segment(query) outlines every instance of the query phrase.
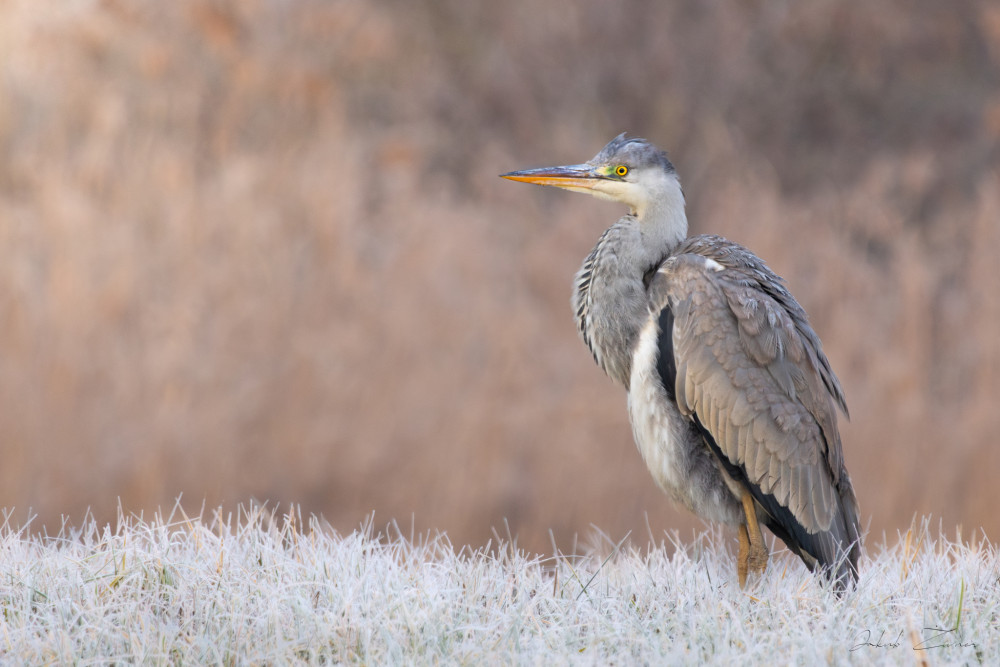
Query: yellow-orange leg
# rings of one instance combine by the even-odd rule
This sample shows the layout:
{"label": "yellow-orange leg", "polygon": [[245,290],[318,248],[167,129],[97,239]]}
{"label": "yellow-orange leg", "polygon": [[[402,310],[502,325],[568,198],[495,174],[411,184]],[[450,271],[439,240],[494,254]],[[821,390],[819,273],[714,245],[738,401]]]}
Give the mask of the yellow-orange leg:
{"label": "yellow-orange leg", "polygon": [[749,492],[744,491],[742,498],[746,522],[738,527],[739,548],[738,559],[738,576],[741,589],[745,588],[748,572],[753,571],[761,574],[765,571],[769,554],[763,539],[762,533],[758,523],[753,498]]}
{"label": "yellow-orange leg", "polygon": [[745,524],[740,524],[738,527],[739,548],[737,565],[738,569],[738,577],[740,588],[745,590],[748,571],[750,543],[747,532],[747,528]]}

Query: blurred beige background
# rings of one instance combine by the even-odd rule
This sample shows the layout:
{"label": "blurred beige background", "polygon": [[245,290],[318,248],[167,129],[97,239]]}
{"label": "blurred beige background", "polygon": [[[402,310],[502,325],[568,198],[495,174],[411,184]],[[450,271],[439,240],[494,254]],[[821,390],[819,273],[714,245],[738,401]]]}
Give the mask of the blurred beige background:
{"label": "blurred beige background", "polygon": [[905,528],[915,513],[1000,535],[1000,406],[1000,5],[985,2],[914,0],[716,3],[419,0],[67,1],[9,0],[0,8],[0,502],[20,523],[31,509],[50,530],[91,510],[101,520],[113,520],[118,497],[128,513],[171,507],[181,493],[187,511],[257,499],[299,504],[349,531],[374,510],[376,522],[446,530],[455,544],[483,544],[505,519],[523,547],[546,551],[552,533],[562,549],[596,525],[616,540],[632,529],[640,542],[675,526],[686,534],[700,522],[672,509],[653,484],[632,444],[623,395],[596,367],[577,338],[568,302],[572,276],[602,230],[623,212],[611,203],[497,179],[510,169],[587,160],[619,131],[647,137],[670,151],[685,186],[693,233],[718,232],[750,246],[785,278],[809,313],[847,393],[853,420],[842,423],[847,461],[874,538]]}

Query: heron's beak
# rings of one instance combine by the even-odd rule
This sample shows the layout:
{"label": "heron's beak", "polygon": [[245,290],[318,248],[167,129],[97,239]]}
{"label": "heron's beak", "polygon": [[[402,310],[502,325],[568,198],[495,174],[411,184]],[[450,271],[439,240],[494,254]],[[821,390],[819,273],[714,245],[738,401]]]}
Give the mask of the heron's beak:
{"label": "heron's beak", "polygon": [[541,168],[510,172],[500,176],[510,180],[548,186],[552,186],[575,191],[592,191],[598,183],[608,180],[608,177],[603,171],[588,164],[573,165]]}

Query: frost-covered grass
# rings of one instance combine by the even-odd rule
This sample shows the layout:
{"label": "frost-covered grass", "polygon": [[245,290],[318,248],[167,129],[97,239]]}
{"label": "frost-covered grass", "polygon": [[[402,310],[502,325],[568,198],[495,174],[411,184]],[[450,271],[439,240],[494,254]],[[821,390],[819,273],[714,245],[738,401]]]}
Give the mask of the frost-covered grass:
{"label": "frost-covered grass", "polygon": [[[838,599],[785,552],[773,555],[767,574],[743,592],[736,585],[732,538],[714,529],[687,540],[640,549],[616,545],[603,536],[579,556],[529,557],[506,542],[481,550],[455,549],[445,536],[408,537],[393,528],[381,535],[369,527],[341,536],[320,521],[254,509],[188,519],[178,509],[168,518],[121,517],[116,527],[88,524],[53,537],[37,537],[6,522],[0,536],[0,663],[51,664],[122,662],[198,664],[368,663],[561,664],[708,663],[912,663],[922,657],[934,664],[1000,664],[1000,559],[997,548],[984,540],[948,539],[923,522],[892,543],[870,545],[857,591]],[[922,654],[914,652],[914,642],[930,647]]]}

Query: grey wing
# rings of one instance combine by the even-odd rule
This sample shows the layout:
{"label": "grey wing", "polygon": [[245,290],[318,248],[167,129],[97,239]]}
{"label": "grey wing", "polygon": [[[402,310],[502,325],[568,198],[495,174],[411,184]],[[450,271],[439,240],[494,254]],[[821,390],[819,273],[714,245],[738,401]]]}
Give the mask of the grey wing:
{"label": "grey wing", "polygon": [[669,258],[653,278],[650,288],[653,310],[672,310],[672,330],[660,332],[672,340],[660,342],[661,355],[672,354],[674,378],[662,377],[665,384],[672,381],[679,410],[698,425],[730,476],[750,491],[767,514],[765,524],[811,567],[840,565],[837,580],[844,574],[856,579],[860,545],[857,501],[844,465],[834,403],[843,405],[843,395],[803,311],[772,272],[750,252],[727,242],[685,248],[689,252]]}

